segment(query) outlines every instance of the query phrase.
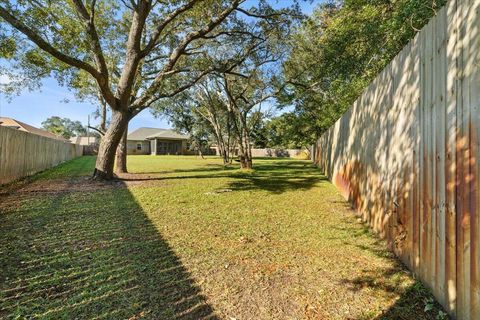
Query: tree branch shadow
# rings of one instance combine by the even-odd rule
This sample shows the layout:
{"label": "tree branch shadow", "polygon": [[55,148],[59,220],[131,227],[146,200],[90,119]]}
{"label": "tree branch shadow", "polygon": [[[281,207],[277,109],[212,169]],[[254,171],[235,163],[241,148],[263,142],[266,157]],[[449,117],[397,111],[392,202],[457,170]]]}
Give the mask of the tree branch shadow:
{"label": "tree branch shadow", "polygon": [[[374,320],[436,320],[440,319],[445,320],[449,319],[440,304],[434,300],[432,292],[427,288],[417,279],[413,275],[403,263],[391,251],[387,250],[387,243],[376,235],[373,232],[366,224],[361,223],[361,228],[348,227],[340,228],[334,228],[340,233],[347,233],[354,236],[342,243],[347,246],[354,246],[371,254],[379,258],[392,262],[391,267],[385,268],[363,269],[361,275],[353,278],[347,276],[339,283],[355,293],[362,290],[378,292],[382,292],[386,295],[397,296],[396,300],[388,309],[383,310],[382,314],[374,318]],[[373,237],[371,242],[367,244],[359,244],[354,238],[366,236]],[[406,285],[405,280],[406,277],[415,279],[412,284]],[[340,235],[337,239],[343,239]],[[441,313],[442,317],[436,317]],[[429,306],[428,310],[424,307]]]}
{"label": "tree branch shadow", "polygon": [[[216,179],[234,177],[233,181],[229,182],[226,188],[237,191],[264,190],[274,194],[280,194],[284,192],[297,190],[306,190],[310,189],[317,183],[321,181],[327,181],[327,178],[319,173],[316,167],[305,161],[289,160],[270,162],[261,162],[254,165],[254,170],[250,171],[235,170],[232,166],[224,167],[220,165],[207,166],[199,168],[152,172],[148,173],[130,173],[119,176],[120,181],[128,183],[171,180],[194,179]],[[172,173],[185,174],[187,175],[167,175]],[[166,177],[161,175],[166,173]]]}

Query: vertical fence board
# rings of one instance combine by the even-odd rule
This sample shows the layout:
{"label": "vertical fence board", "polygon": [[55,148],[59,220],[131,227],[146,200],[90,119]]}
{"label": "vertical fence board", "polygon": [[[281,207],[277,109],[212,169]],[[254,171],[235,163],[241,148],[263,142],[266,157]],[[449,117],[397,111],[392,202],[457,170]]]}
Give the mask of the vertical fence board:
{"label": "vertical fence board", "polygon": [[473,65],[471,73],[471,92],[472,94],[470,98],[471,112],[470,121],[471,149],[472,157],[470,165],[471,167],[471,206],[470,210],[471,218],[471,238],[472,242],[471,251],[471,264],[470,269],[471,279],[471,307],[470,314],[474,317],[480,317],[480,203],[479,205],[480,193],[479,183],[480,175],[480,92],[478,86],[480,79],[480,2],[471,0],[470,3],[471,9],[470,30],[474,29],[470,34],[470,38],[468,43],[471,54],[471,62]]}
{"label": "vertical fence board", "polygon": [[457,223],[456,208],[456,197],[457,191],[456,174],[457,170],[456,155],[456,146],[457,126],[456,111],[461,93],[461,89],[459,85],[459,74],[460,72],[459,59],[461,48],[458,37],[458,28],[461,22],[458,11],[458,4],[456,0],[447,3],[447,14],[449,21],[447,28],[448,37],[447,56],[447,116],[447,139],[446,144],[447,148],[446,182],[446,239],[447,245],[445,259],[445,266],[446,274],[445,278],[446,286],[445,298],[447,301],[446,308],[451,314],[455,315],[456,311],[457,297],[457,265],[456,261],[457,253],[457,242],[456,227]]}
{"label": "vertical fence board", "polygon": [[444,293],[445,291],[445,254],[446,248],[445,223],[446,219],[445,192],[445,168],[446,164],[445,160],[446,150],[445,144],[446,134],[446,101],[445,97],[447,90],[447,85],[446,76],[447,72],[446,65],[446,51],[447,41],[446,36],[447,10],[440,11],[437,19],[436,38],[436,54],[437,56],[435,69],[437,70],[436,78],[437,82],[435,86],[436,90],[435,101],[435,107],[437,110],[435,123],[437,123],[436,146],[436,164],[435,175],[436,181],[435,185],[436,195],[435,203],[437,213],[436,224],[436,249],[435,268],[436,272],[435,276],[435,293],[442,305],[446,304]]}

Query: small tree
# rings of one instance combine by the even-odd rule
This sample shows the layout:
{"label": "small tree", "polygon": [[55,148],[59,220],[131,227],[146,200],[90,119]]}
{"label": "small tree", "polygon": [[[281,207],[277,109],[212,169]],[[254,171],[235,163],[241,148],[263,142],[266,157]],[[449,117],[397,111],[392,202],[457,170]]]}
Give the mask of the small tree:
{"label": "small tree", "polygon": [[50,132],[68,139],[74,136],[79,136],[86,135],[86,128],[82,125],[80,121],[73,121],[67,118],[61,118],[57,116],[53,116],[49,118],[42,122],[42,128]]}
{"label": "small tree", "polygon": [[224,103],[219,95],[221,88],[216,80],[210,78],[197,86],[196,99],[194,111],[208,126],[212,135],[215,139],[217,150],[223,161],[224,166],[231,163],[231,157],[236,147],[236,140],[233,133],[233,126],[231,117],[226,108]]}
{"label": "small tree", "polygon": [[204,159],[204,155],[203,154],[209,147],[209,138],[208,140],[209,135],[207,130],[202,130],[204,131],[195,131],[194,135],[190,135],[190,150],[193,151],[197,152],[198,155],[203,159]]}
{"label": "small tree", "polygon": [[252,155],[251,150],[252,148],[251,135],[252,124],[259,120],[253,119],[249,121],[252,117],[258,117],[259,111],[255,112],[255,107],[259,106],[265,101],[275,96],[267,80],[263,78],[259,71],[260,65],[255,65],[249,70],[243,70],[247,73],[237,76],[223,75],[223,87],[226,98],[225,104],[233,122],[233,126],[239,146],[239,156],[242,169],[252,169]]}
{"label": "small tree", "polygon": [[304,119],[303,114],[298,115],[293,112],[287,112],[272,118],[264,122],[263,129],[263,133],[265,136],[266,147],[273,148],[308,148],[315,139],[306,123],[308,123],[309,119]]}
{"label": "small tree", "polygon": [[254,111],[250,117],[249,125],[250,129],[250,134],[252,143],[255,148],[264,148],[268,147],[268,138],[266,125],[267,121],[268,113],[263,112],[258,110]]}

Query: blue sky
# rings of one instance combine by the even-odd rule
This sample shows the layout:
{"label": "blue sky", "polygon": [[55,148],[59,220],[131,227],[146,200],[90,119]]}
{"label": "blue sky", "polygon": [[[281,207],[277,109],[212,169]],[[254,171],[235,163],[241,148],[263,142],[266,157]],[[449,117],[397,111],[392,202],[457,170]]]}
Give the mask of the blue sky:
{"label": "blue sky", "polygon": [[[89,103],[81,103],[76,101],[72,93],[66,87],[60,87],[54,79],[49,78],[44,81],[41,90],[32,92],[25,91],[18,96],[9,101],[0,93],[0,116],[10,117],[25,122],[34,126],[40,127],[42,121],[52,116],[59,116],[81,121],[83,124],[87,124],[88,116],[94,112],[96,107]],[[130,121],[129,130],[133,130],[140,127],[160,127],[165,128],[170,127],[167,121],[163,119],[154,118],[151,114],[149,110],[145,110]],[[314,7],[322,1],[317,0],[311,1],[302,2],[302,10],[307,14],[311,13]],[[271,0],[272,4],[280,6],[290,0]],[[96,120],[90,115],[92,125],[98,124],[98,120]]]}

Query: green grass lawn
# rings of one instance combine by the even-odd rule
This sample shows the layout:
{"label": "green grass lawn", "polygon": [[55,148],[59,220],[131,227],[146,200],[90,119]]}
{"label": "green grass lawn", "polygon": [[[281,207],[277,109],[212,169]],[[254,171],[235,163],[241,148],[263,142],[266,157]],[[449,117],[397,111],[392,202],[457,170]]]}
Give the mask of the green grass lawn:
{"label": "green grass lawn", "polygon": [[434,303],[431,311],[423,312],[432,297],[386,250],[385,246],[360,223],[336,190],[309,161],[255,159],[255,170],[243,173],[235,166],[224,168],[218,158],[133,156],[128,158],[130,174],[119,181],[105,183],[89,181],[95,158],[82,157],[30,178],[27,182],[7,186],[0,190],[0,318],[13,319],[349,319],[436,319],[439,309]]}

